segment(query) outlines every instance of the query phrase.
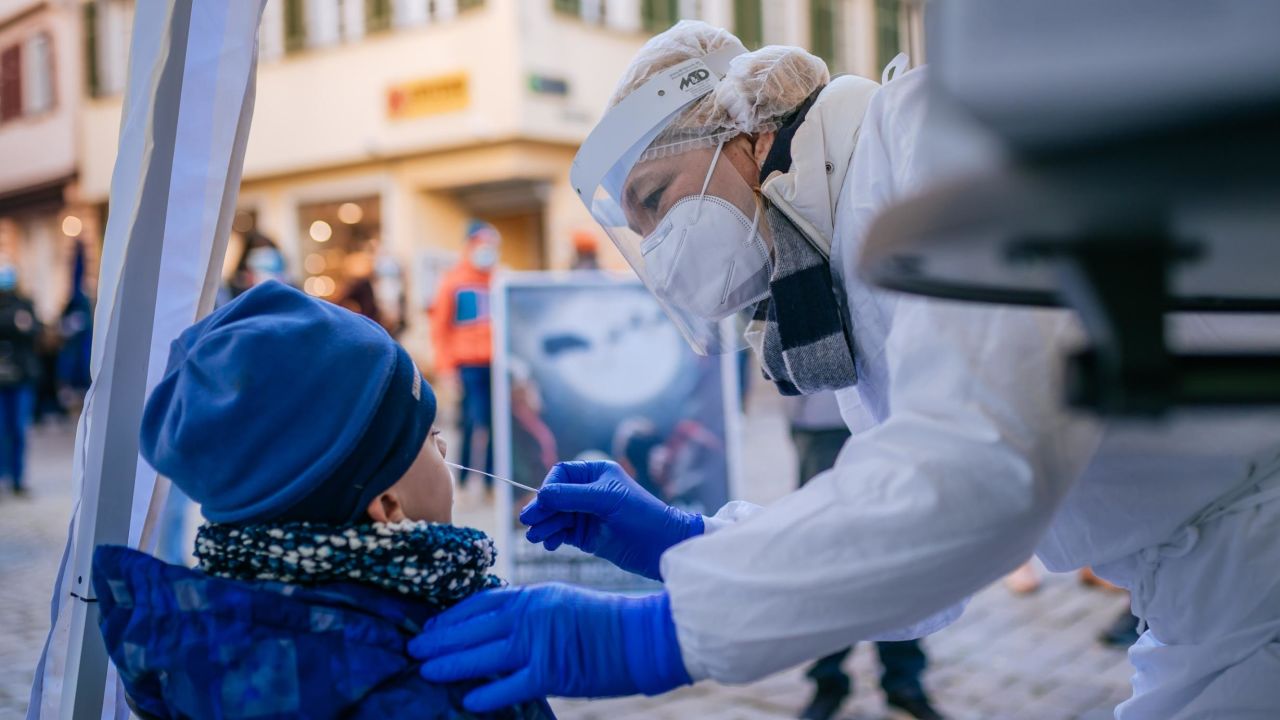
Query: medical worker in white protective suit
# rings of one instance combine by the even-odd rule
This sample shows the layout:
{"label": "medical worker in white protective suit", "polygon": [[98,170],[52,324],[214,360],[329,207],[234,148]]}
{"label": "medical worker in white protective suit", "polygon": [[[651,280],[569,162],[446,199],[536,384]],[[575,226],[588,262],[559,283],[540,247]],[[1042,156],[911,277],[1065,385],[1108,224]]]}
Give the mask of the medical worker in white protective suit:
{"label": "medical worker in white protective suit", "polygon": [[[864,640],[930,633],[958,616],[966,597],[1018,566],[1033,550],[1054,572],[1092,565],[1099,575],[1129,589],[1146,631],[1132,650],[1134,696],[1117,710],[1118,718],[1280,718],[1280,415],[1265,412],[1182,415],[1157,423],[1101,423],[1064,410],[1060,358],[1082,337],[1069,312],[946,302],[886,294],[864,284],[854,271],[860,244],[876,212],[936,178],[925,118],[925,70],[912,71],[882,86],[852,76],[830,80],[822,61],[797,48],[769,47],[748,53],[734,36],[701,23],[683,22],[646,43],[627,71],[606,114],[576,158],[571,180],[597,218],[694,344],[704,351],[727,349],[714,323],[741,311],[756,315],[747,333],[769,375],[787,392],[836,388],[854,433],[834,469],[766,509],[734,501],[712,517],[690,515],[651,498],[611,463],[568,463],[557,466],[523,516],[530,540],[554,549],[565,542],[664,583],[664,592],[646,597],[613,596],[555,584],[485,592],[442,615],[410,645],[430,680],[489,679],[465,699],[474,709],[492,709],[541,695],[596,696],[661,692],[704,678],[733,683],[750,681]],[[1179,349],[1280,343],[1277,317],[1216,315],[1174,318],[1171,339]]]}

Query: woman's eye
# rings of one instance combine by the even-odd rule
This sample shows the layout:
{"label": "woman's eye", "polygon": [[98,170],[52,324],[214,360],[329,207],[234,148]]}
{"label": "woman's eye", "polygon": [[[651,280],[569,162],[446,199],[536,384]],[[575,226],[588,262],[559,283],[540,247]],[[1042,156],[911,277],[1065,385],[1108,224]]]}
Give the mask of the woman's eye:
{"label": "woman's eye", "polygon": [[642,207],[651,212],[657,212],[665,186],[656,189],[645,197],[641,203]]}

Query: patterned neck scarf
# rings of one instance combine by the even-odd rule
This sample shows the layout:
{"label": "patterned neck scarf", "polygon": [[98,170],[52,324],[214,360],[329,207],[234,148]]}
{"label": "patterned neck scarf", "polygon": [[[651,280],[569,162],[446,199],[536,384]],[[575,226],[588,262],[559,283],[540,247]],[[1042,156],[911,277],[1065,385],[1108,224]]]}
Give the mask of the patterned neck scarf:
{"label": "patterned neck scarf", "polygon": [[497,577],[486,573],[497,557],[492,539],[479,530],[446,524],[406,521],[394,524],[335,525],[303,522],[234,525],[214,523],[203,525],[198,532],[195,551],[199,569],[213,576],[246,581],[272,581],[305,586],[344,582],[366,585],[412,597],[435,607],[446,608],[476,592],[505,584]]}
{"label": "patterned neck scarf", "polygon": [[[769,297],[759,303],[746,330],[746,339],[759,357],[765,377],[774,383],[781,394],[794,396],[844,388],[857,383],[852,340],[843,319],[830,271],[829,258],[778,208],[769,203],[764,216],[773,238]],[[792,140],[821,92],[820,87],[786,119],[778,130],[760,172],[762,185],[775,172],[788,173],[792,166]]]}
{"label": "patterned neck scarf", "polygon": [[772,381],[783,395],[809,394],[851,386],[857,382],[852,346],[838,305],[827,259],[782,212],[771,206],[765,211],[774,242],[774,255],[769,296],[757,306],[745,336],[759,357],[766,378]]}

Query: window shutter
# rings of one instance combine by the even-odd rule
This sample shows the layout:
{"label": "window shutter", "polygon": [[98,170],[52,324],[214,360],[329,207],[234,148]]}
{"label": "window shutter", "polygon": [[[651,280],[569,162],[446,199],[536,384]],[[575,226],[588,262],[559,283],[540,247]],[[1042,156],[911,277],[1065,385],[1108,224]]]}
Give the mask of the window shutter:
{"label": "window shutter", "polygon": [[285,35],[285,52],[296,52],[306,47],[307,31],[304,0],[285,0],[284,13]]}
{"label": "window shutter", "polygon": [[393,10],[391,0],[365,0],[365,31],[369,33],[381,32],[391,29]]}
{"label": "window shutter", "polygon": [[813,54],[821,58],[834,70],[836,55],[836,32],[837,22],[834,4],[834,0],[810,0],[810,43]]}
{"label": "window shutter", "polygon": [[679,19],[679,0],[645,0],[642,4],[642,25],[648,32],[657,33],[667,30]]}
{"label": "window shutter", "polygon": [[758,49],[763,43],[763,11],[760,0],[734,0],[734,33],[748,49]]}
{"label": "window shutter", "polygon": [[0,51],[0,122],[4,122],[18,118],[22,113],[22,87],[21,48],[17,44]]}
{"label": "window shutter", "polygon": [[900,0],[876,0],[876,23],[877,57],[878,65],[876,71],[877,75],[900,51],[901,43],[901,32],[900,28],[901,6]]}
{"label": "window shutter", "polygon": [[563,14],[577,16],[581,15],[582,9],[582,5],[581,0],[553,0],[553,9],[557,12]]}
{"label": "window shutter", "polygon": [[101,91],[99,72],[99,53],[97,11],[96,3],[90,2],[83,5],[83,29],[86,88],[90,97],[98,97]]}

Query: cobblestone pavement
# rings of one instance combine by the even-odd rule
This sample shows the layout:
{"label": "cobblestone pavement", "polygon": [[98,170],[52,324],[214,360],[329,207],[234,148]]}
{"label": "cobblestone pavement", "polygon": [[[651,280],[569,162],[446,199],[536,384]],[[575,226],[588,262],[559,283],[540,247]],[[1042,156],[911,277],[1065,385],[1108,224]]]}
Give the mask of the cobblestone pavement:
{"label": "cobblestone pavement", "polygon": [[[1103,720],[1128,693],[1128,668],[1124,653],[1099,647],[1094,638],[1126,604],[1123,596],[1081,588],[1073,576],[1049,575],[1038,594],[1015,598],[998,585],[975,597],[962,620],[926,641],[932,664],[926,680],[941,709],[954,720],[1012,718]],[[0,720],[23,716],[33,669],[47,630],[49,593],[64,541],[70,504],[69,481],[74,430],[69,426],[37,428],[31,437],[30,497],[19,499],[0,489]],[[657,698],[553,702],[559,716],[567,720],[714,719],[758,720],[795,717],[806,701],[809,688],[800,670],[791,670],[745,687],[725,687],[706,682]],[[794,478],[794,462],[776,400],[763,388],[754,394],[746,426],[744,497],[766,503],[787,492]],[[889,718],[876,684],[878,670],[872,648],[863,644],[846,664],[856,675],[858,689],[841,716],[844,720]],[[455,521],[491,529],[494,513],[481,497],[461,493]]]}
{"label": "cobblestone pavement", "polygon": [[0,489],[0,719],[23,717],[27,706],[33,671],[49,627],[49,608],[53,579],[65,545],[70,505],[71,450],[74,442],[74,426],[40,427],[33,430],[29,439],[28,482],[30,493],[24,498],[15,498],[6,479]]}

